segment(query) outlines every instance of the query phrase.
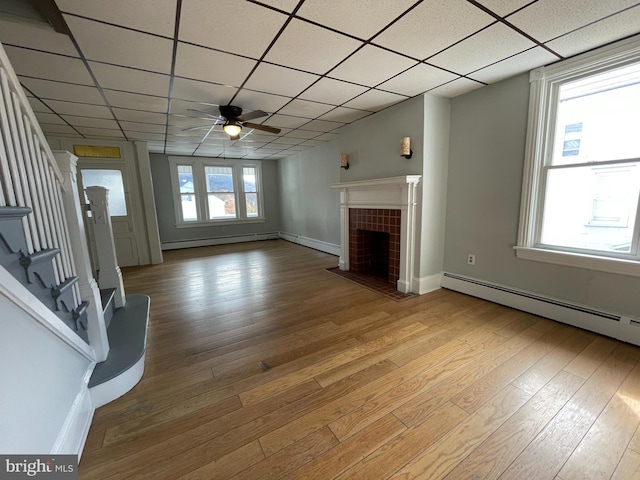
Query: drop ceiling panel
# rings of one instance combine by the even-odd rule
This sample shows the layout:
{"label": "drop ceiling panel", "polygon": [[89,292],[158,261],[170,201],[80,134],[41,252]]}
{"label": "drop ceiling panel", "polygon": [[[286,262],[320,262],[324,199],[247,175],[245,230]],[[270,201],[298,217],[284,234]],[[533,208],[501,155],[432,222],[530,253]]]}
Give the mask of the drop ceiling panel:
{"label": "drop ceiling panel", "polygon": [[107,89],[118,90],[129,92],[160,96],[167,96],[169,90],[170,76],[128,68],[94,62],[89,62],[89,65],[100,86]]}
{"label": "drop ceiling panel", "polygon": [[135,131],[125,130],[125,134],[129,140],[140,140],[147,141],[151,140],[158,141],[164,141],[166,135],[158,133],[139,132]]}
{"label": "drop ceiling panel", "polygon": [[57,33],[51,28],[33,25],[23,22],[0,19],[0,41],[4,46],[9,45],[20,46],[68,56],[78,57],[78,53],[70,39],[67,35]]}
{"label": "drop ceiling panel", "polygon": [[[246,89],[242,89],[234,99],[234,104],[242,107],[244,111],[262,110],[268,113],[273,113],[279,110],[292,100],[291,98],[282,96],[258,92]],[[255,121],[259,121],[257,118]]]}
{"label": "drop ceiling panel", "polygon": [[454,74],[432,66],[423,64],[419,64],[414,67],[383,83],[378,87],[381,89],[409,96],[414,96],[459,77]]}
{"label": "drop ceiling panel", "polygon": [[105,137],[123,139],[125,138],[123,134],[120,130],[107,129],[103,128],[83,127],[76,127],[76,130],[85,136],[90,137],[97,137],[95,138]]}
{"label": "drop ceiling panel", "polygon": [[265,60],[277,64],[319,74],[324,74],[363,44],[362,42],[300,20],[293,19],[266,55]]}
{"label": "drop ceiling panel", "polygon": [[322,78],[301,94],[299,98],[336,105],[340,105],[367,91],[367,87],[329,78]]}
{"label": "drop ceiling panel", "polygon": [[393,76],[413,66],[416,62],[405,57],[401,56],[371,45],[367,45],[330,72],[330,76],[335,78],[373,87]]}
{"label": "drop ceiling panel", "polygon": [[48,99],[61,100],[104,105],[104,101],[98,89],[94,87],[77,85],[59,82],[21,77],[20,82],[35,95],[43,99]]}
{"label": "drop ceiling panel", "polygon": [[539,41],[544,42],[564,34],[632,6],[638,4],[638,0],[613,0],[589,2],[587,9],[583,0],[540,0],[507,18],[511,23],[525,31]]}
{"label": "drop ceiling panel", "polygon": [[436,95],[450,98],[481,88],[483,85],[474,81],[463,78],[458,79],[429,91],[429,93]]}
{"label": "drop ceiling panel", "polygon": [[40,124],[51,124],[68,125],[66,121],[59,116],[53,113],[39,112],[34,112],[37,119]]}
{"label": "drop ceiling panel", "polygon": [[426,1],[417,6],[412,12],[399,20],[387,30],[372,41],[377,44],[422,60],[459,41],[495,21],[494,18],[465,0],[448,0],[446,1]]}
{"label": "drop ceiling panel", "polygon": [[151,112],[147,112],[136,110],[132,110],[114,107],[113,111],[118,120],[157,124],[164,125],[166,122],[166,114]]}
{"label": "drop ceiling panel", "polygon": [[556,61],[557,57],[541,47],[536,47],[504,60],[479,70],[470,74],[469,77],[486,83],[493,83],[517,74],[517,73],[527,71],[552,62]]}
{"label": "drop ceiling panel", "polygon": [[43,132],[43,133],[47,134],[69,136],[80,137],[81,135],[72,127],[66,125],[48,124],[44,124],[40,126]]}
{"label": "drop ceiling panel", "polygon": [[[229,52],[256,58],[260,58],[287,19],[286,15],[249,2],[226,2],[222,8],[210,9],[211,0],[184,0],[182,6],[179,36],[181,40]],[[215,25],[213,35],[211,25]]]}
{"label": "drop ceiling panel", "polygon": [[334,105],[329,105],[322,103],[313,102],[305,100],[295,99],[289,103],[278,112],[279,114],[290,115],[308,118],[309,119],[318,117],[333,109]]}
{"label": "drop ceiling panel", "polygon": [[[85,58],[91,60],[168,74],[171,70],[171,61],[173,44],[171,40],[93,21],[66,15],[65,19]],[[109,2],[104,2],[106,6]]]}
{"label": "drop ceiling panel", "polygon": [[332,131],[343,126],[345,124],[338,122],[323,120],[314,120],[304,125],[305,130],[308,130],[317,132],[321,132],[323,133]]}
{"label": "drop ceiling panel", "polygon": [[249,78],[244,87],[257,91],[294,97],[320,78],[320,76],[266,63],[260,63],[256,69]]}
{"label": "drop ceiling panel", "polygon": [[237,88],[224,85],[214,84],[202,81],[186,79],[175,76],[172,91],[172,98],[213,104],[217,105],[226,104],[233,96],[237,92]]}
{"label": "drop ceiling panel", "polygon": [[276,114],[268,118],[263,124],[275,127],[296,128],[301,126],[309,122],[309,118],[304,118],[292,116]]}
{"label": "drop ceiling panel", "polygon": [[179,43],[177,51],[175,73],[178,76],[199,80],[208,81],[214,81],[219,84],[237,86],[241,85],[256,63],[255,61],[241,57],[201,47],[190,45],[183,43]]}
{"label": "drop ceiling panel", "polygon": [[45,103],[55,112],[62,115],[67,115],[91,117],[102,118],[113,118],[113,117],[110,111],[106,106],[102,106],[69,102],[54,100],[45,100]]}
{"label": "drop ceiling panel", "polygon": [[56,0],[56,4],[61,11],[127,27],[169,37],[173,37],[176,14],[176,0],[91,0]]}
{"label": "drop ceiling panel", "polygon": [[149,133],[164,134],[165,130],[165,125],[159,125],[143,123],[126,121],[120,121],[121,127],[127,132],[144,132]]}
{"label": "drop ceiling panel", "polygon": [[104,93],[111,106],[139,110],[161,113],[166,113],[168,110],[168,102],[166,97],[159,97],[148,95],[139,94],[108,90],[104,89]]}
{"label": "drop ceiling panel", "polygon": [[302,141],[320,136],[320,131],[313,131],[302,129],[296,129],[286,134],[284,138],[292,138],[302,140],[299,143]]}
{"label": "drop ceiling panel", "polygon": [[15,71],[18,75],[93,86],[94,82],[89,73],[80,59],[15,47],[5,46],[4,48]]}
{"label": "drop ceiling panel", "polygon": [[622,14],[617,14],[546,43],[549,47],[558,53],[566,57],[574,55],[595,48],[603,43],[606,43],[625,38],[638,32],[638,27],[640,24],[640,4]]}
{"label": "drop ceiling panel", "polygon": [[118,123],[115,120],[107,118],[101,118],[81,117],[69,115],[63,115],[64,120],[71,125],[75,127],[86,127],[101,128],[117,130],[119,129]]}
{"label": "drop ceiling panel", "polygon": [[532,0],[479,0],[478,2],[489,9],[493,12],[501,16],[505,16],[510,14],[530,3],[532,3]]}
{"label": "drop ceiling panel", "polygon": [[306,0],[296,14],[302,17],[365,40],[369,39],[414,4],[416,0],[396,0],[388,2],[381,2],[377,0]]}
{"label": "drop ceiling panel", "polygon": [[378,90],[370,90],[343,105],[347,107],[375,112],[383,109],[407,99],[408,97]]}
{"label": "drop ceiling panel", "polygon": [[319,117],[320,120],[326,120],[345,123],[349,123],[358,120],[367,116],[371,115],[371,112],[343,107],[336,107],[335,109]]}
{"label": "drop ceiling panel", "polygon": [[31,96],[27,96],[27,99],[29,102],[33,111],[36,112],[43,112],[50,113],[51,109],[44,104],[43,102],[36,98]]}

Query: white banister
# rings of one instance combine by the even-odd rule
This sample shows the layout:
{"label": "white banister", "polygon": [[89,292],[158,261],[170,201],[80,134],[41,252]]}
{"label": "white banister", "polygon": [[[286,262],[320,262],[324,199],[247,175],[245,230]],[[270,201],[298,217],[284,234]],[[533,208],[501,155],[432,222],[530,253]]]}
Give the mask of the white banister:
{"label": "white banister", "polygon": [[78,283],[81,300],[90,302],[87,311],[88,333],[89,341],[95,350],[97,362],[106,360],[109,350],[109,345],[103,311],[101,307],[101,298],[98,285],[92,274],[92,269],[88,249],[82,208],[77,186],[77,157],[66,150],[53,152],[65,180],[66,191],[62,196],[66,215],[71,247],[74,253],[75,265],[78,278]]}
{"label": "white banister", "polygon": [[114,300],[117,308],[124,306],[126,302],[122,275],[117,260],[111,220],[108,201],[108,189],[97,186],[92,186],[85,189],[89,201],[92,214],[91,221],[93,222],[94,234],[94,239],[97,253],[98,273],[98,283],[102,289],[111,288],[116,289]]}

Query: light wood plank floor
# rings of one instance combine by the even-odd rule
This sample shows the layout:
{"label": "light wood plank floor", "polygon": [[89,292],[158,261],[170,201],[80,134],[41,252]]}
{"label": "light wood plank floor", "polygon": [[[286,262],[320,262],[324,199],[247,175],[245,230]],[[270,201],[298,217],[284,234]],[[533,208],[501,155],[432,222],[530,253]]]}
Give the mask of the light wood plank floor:
{"label": "light wood plank floor", "polygon": [[640,348],[444,289],[398,303],[325,271],[337,263],[336,257],[280,240],[166,252],[163,265],[124,269],[127,292],[151,295],[151,315],[145,376],[129,394],[97,410],[80,466],[80,479],[361,479],[411,478],[440,479],[640,479]]}

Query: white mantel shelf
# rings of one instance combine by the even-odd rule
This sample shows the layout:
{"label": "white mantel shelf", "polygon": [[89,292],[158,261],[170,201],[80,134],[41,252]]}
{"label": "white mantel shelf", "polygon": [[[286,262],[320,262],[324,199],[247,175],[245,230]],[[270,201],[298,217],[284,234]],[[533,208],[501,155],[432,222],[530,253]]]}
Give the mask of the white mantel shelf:
{"label": "white mantel shelf", "polygon": [[417,223],[418,185],[421,179],[421,175],[401,176],[332,184],[331,188],[340,190],[341,238],[341,254],[339,260],[339,269],[344,270],[349,270],[349,208],[394,209],[401,210],[400,255],[400,268],[397,289],[404,293],[413,292],[413,282],[415,259],[417,227]]}

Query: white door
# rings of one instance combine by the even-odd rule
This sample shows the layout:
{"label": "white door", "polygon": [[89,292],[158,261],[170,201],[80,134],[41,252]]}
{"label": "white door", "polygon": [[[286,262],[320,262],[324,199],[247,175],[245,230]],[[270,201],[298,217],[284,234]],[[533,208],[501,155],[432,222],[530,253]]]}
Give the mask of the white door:
{"label": "white door", "polygon": [[[131,202],[129,184],[124,165],[117,165],[112,161],[101,162],[94,159],[87,161],[80,159],[79,166],[78,185],[81,197],[87,202],[84,189],[90,186],[100,186],[109,189],[109,206],[114,237],[115,247],[119,267],[139,265],[138,251],[133,213]],[[93,234],[92,223],[88,222],[89,241],[93,259],[97,258],[94,253],[95,245]]]}

